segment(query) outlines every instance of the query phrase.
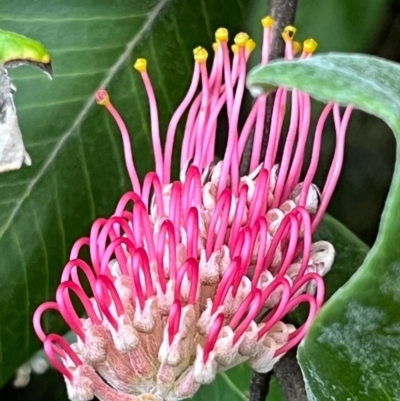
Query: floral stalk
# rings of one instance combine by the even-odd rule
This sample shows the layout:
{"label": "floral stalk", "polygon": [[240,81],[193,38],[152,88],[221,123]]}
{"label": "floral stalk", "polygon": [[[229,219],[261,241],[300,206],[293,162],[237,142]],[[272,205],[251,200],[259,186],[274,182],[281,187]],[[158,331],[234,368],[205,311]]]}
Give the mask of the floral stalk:
{"label": "floral stalk", "polygon": [[[141,184],[136,171],[128,130],[105,90],[98,90],[96,101],[108,110],[121,132],[127,169],[133,189],[122,196],[112,217],[95,220],[89,235],[78,240],[73,247],[56,293],[56,301],[43,303],[34,315],[34,327],[52,364],[64,375],[71,400],[89,400],[95,396],[102,400],[178,400],[193,396],[202,384],[212,383],[218,373],[245,361],[258,372],[268,372],[283,355],[303,338],[324,300],[324,283],[322,277],[330,268],[334,257],[333,246],[326,242],[312,243],[312,235],[324,213],[337,181],[342,164],[345,133],[351,108],[341,116],[337,105],[327,104],[320,117],[315,132],[311,162],[305,167],[305,149],[310,129],[311,107],[308,95],[279,88],[276,96],[266,156],[261,158],[260,149],[264,127],[266,94],[257,99],[243,126],[238,123],[245,89],[247,61],[256,44],[244,33],[237,34],[229,54],[227,29],[221,28],[216,31],[215,55],[210,73],[205,65],[209,53],[201,46],[194,50],[194,71],[189,91],[172,117],[166,135],[164,150],[161,143],[157,103],[145,59],[138,59],[133,67],[141,74],[150,105],[151,132],[156,171],[148,173]],[[317,168],[324,125],[330,112],[334,115],[337,144],[331,167],[322,194],[312,183]],[[60,335],[44,333],[40,317],[47,310],[57,310],[77,336],[77,342],[70,346]],[[214,165],[215,144],[218,133],[218,116],[226,110],[228,117],[228,138],[224,159]],[[187,113],[181,152],[179,180],[171,181],[171,161],[177,127]],[[250,175],[240,177],[239,168],[246,141],[255,129]],[[285,316],[303,302],[309,306],[309,314],[304,324],[298,328],[284,322]],[[288,26],[283,32],[286,59],[292,59],[301,48],[293,39],[295,28]],[[271,41],[272,17],[262,19],[263,27],[262,62],[267,64]],[[71,292],[82,302],[87,318],[79,317],[71,300]],[[307,40],[299,57],[311,57],[316,47],[314,40]],[[282,132],[289,98],[291,104],[290,121],[287,136]],[[85,293],[81,280],[85,275],[91,294]],[[85,261],[81,255],[83,249],[89,250],[90,261]],[[277,156],[281,145],[284,150],[280,162]]]}

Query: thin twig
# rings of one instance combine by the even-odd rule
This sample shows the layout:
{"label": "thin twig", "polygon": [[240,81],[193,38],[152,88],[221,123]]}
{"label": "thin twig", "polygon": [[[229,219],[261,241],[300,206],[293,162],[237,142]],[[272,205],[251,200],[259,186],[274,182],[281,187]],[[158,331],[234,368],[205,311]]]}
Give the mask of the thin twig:
{"label": "thin twig", "polygon": [[[269,14],[276,20],[273,30],[273,36],[271,45],[270,60],[283,57],[285,44],[282,38],[281,33],[285,27],[294,23],[298,0],[270,0],[270,10]],[[266,127],[263,138],[261,152],[261,159],[265,158],[272,116],[273,105],[275,100],[275,92],[268,96],[266,115]]]}
{"label": "thin twig", "polygon": [[265,373],[259,373],[253,370],[252,374],[250,388],[250,401],[264,401],[269,393],[270,381],[272,375],[272,371]]}
{"label": "thin twig", "polygon": [[283,57],[284,53],[284,42],[281,36],[283,29],[288,25],[294,24],[295,16],[298,0],[271,0],[270,5],[270,14],[275,20],[271,50],[270,59],[273,59]]}
{"label": "thin twig", "polygon": [[289,351],[274,367],[274,374],[283,393],[285,400],[290,401],[307,401],[307,396],[302,373],[296,358],[297,348]]}
{"label": "thin twig", "polygon": [[[283,57],[284,53],[284,42],[281,35],[283,28],[294,23],[298,0],[270,0],[269,13],[276,21],[274,26],[272,42],[271,45],[270,60]],[[275,92],[271,92],[268,97],[267,103],[265,131],[263,136],[261,150],[261,161],[265,156],[269,134],[269,128],[271,123],[273,106],[275,98]],[[244,175],[248,173],[252,151],[253,133],[252,132],[246,144],[240,168],[241,175]]]}
{"label": "thin twig", "polygon": [[[274,370],[285,396],[288,401],[301,401],[306,400],[305,395],[304,385],[300,369],[295,358],[295,353],[289,353],[288,356],[283,357]],[[284,56],[284,42],[281,36],[283,28],[294,23],[298,0],[270,0],[269,14],[274,18],[276,22],[274,27],[273,36],[271,47],[270,60]],[[268,395],[271,376],[271,372],[264,374],[253,372],[250,389],[250,401],[264,401]],[[272,117],[273,104],[275,99],[275,93],[271,93],[268,97],[266,115],[266,128],[263,136],[261,152],[261,159],[265,157],[269,134],[270,125]],[[252,137],[250,137],[246,147],[241,167],[241,173],[247,172],[251,155],[251,151]],[[293,371],[293,375],[288,373]]]}

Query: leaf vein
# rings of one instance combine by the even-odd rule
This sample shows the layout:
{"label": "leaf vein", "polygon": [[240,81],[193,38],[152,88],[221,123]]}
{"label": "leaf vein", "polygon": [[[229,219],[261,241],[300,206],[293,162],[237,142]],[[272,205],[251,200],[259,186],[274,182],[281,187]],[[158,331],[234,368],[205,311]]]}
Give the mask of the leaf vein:
{"label": "leaf vein", "polygon": [[53,169],[53,173],[52,175],[54,184],[55,198],[55,199],[57,218],[59,224],[62,246],[62,260],[65,261],[67,260],[66,243],[66,236],[62,219],[62,215],[60,203],[59,199],[58,186],[56,174],[57,174],[55,169]]}
{"label": "leaf vein", "polygon": [[24,273],[25,286],[26,302],[25,308],[26,312],[25,327],[26,334],[25,335],[25,344],[26,354],[30,353],[29,352],[30,336],[30,321],[29,316],[30,304],[29,287],[27,270],[27,266],[24,258],[23,253],[20,242],[18,237],[18,233],[14,226],[12,226],[12,235],[16,243],[21,260],[22,270]]}
{"label": "leaf vein", "polygon": [[[77,98],[72,98],[64,99],[60,101],[53,102],[39,103],[30,104],[26,106],[22,106],[18,108],[18,112],[19,111],[38,108],[46,108],[54,106],[59,106],[65,104],[73,103],[78,102],[85,100],[85,98],[83,97],[75,97]],[[56,146],[57,152],[59,151],[58,146]],[[63,142],[63,137],[59,140]]]}
{"label": "leaf vein", "polygon": [[116,16],[105,15],[103,16],[81,17],[76,17],[54,18],[49,18],[41,17],[43,18],[20,17],[16,17],[9,15],[4,15],[0,18],[0,22],[10,21],[13,22],[22,22],[37,23],[35,22],[44,23],[56,23],[75,22],[79,21],[83,22],[98,21],[110,21],[112,22],[121,20],[132,19],[144,18],[149,14],[143,13],[141,14],[132,14]]}
{"label": "leaf vein", "polygon": [[[186,48],[185,47],[184,39],[183,39],[179,26],[178,22],[176,18],[175,14],[172,14],[172,19],[174,26],[175,24],[175,28],[174,30],[177,41],[177,42],[182,49]],[[187,55],[183,56],[183,59],[186,66],[189,74],[192,72],[192,66],[189,62],[188,59],[189,58],[185,56]]]}
{"label": "leaf vein", "polygon": [[89,203],[90,209],[90,215],[91,221],[95,221],[96,213],[93,195],[91,182],[87,164],[86,158],[83,147],[82,139],[80,135],[80,133],[77,138],[78,138],[78,148],[79,154],[82,160],[81,166],[82,166],[83,175],[87,190],[88,194]]}
{"label": "leaf vein", "polygon": [[[94,75],[98,74],[102,74],[107,71],[109,70],[107,69],[101,69],[103,70],[91,71],[86,71],[67,73],[58,73],[54,76],[58,79],[59,78],[73,77],[74,78],[82,76],[82,77]],[[19,81],[35,79],[43,79],[43,77],[44,76],[35,74],[36,75],[28,75],[14,78],[13,81],[17,82]]]}
{"label": "leaf vein", "polygon": [[[45,298],[46,300],[50,298],[49,293],[49,277],[50,273],[49,268],[49,261],[47,249],[45,241],[41,227],[39,223],[39,221],[35,207],[32,205],[31,209],[33,212],[34,222],[36,227],[36,231],[38,234],[40,241],[42,244],[45,262]],[[46,320],[46,325],[47,323],[47,318]]]}
{"label": "leaf vein", "polygon": [[[159,86],[161,91],[162,92],[164,97],[170,113],[173,111],[168,91],[165,85],[165,81],[164,80],[160,80],[159,82]],[[153,56],[153,60],[157,60],[157,56],[154,44],[154,40],[153,35],[149,38],[150,43],[149,47],[151,52]],[[160,68],[160,63],[156,62],[154,62],[154,68],[158,77],[162,77],[164,75],[163,74]]]}
{"label": "leaf vein", "polygon": [[[16,201],[16,205],[12,211],[10,212],[7,220],[0,228],[0,239],[4,233],[10,226],[15,216],[23,203],[30,195],[34,187],[47,171],[55,159],[65,143],[74,132],[77,127],[81,125],[84,119],[87,115],[93,104],[93,96],[90,96],[84,105],[81,111],[77,116],[71,126],[70,129],[61,135],[59,140],[50,153],[47,159],[41,168],[31,181],[22,195]],[[110,69],[99,86],[99,88],[106,87],[116,73],[131,55],[133,49],[147,32],[159,16],[159,13],[170,0],[160,0],[148,15],[147,19],[141,28],[133,37],[127,45],[125,50]]]}
{"label": "leaf vein", "polygon": [[125,170],[123,165],[122,158],[118,150],[118,146],[116,142],[115,136],[113,134],[107,114],[104,114],[105,124],[106,130],[109,136],[111,144],[112,151],[116,159],[116,167],[118,171],[118,177],[120,177],[119,184],[122,190],[123,183],[123,179],[122,178],[125,174]]}
{"label": "leaf vein", "polygon": [[109,46],[93,46],[74,48],[61,48],[63,49],[55,48],[48,48],[49,53],[54,54],[70,53],[75,52],[90,52],[95,51],[114,50],[123,48],[127,44],[123,43],[121,44]]}
{"label": "leaf vein", "polygon": [[223,373],[220,373],[221,378],[223,378],[229,387],[244,401],[248,401],[246,397],[234,383],[230,378],[225,372],[221,372]]}
{"label": "leaf vein", "polygon": [[210,38],[213,38],[213,32],[211,27],[209,18],[207,12],[205,2],[204,0],[201,0],[201,10],[203,17],[204,18],[207,31],[208,34]]}
{"label": "leaf vein", "polygon": [[[64,133],[54,147],[46,161],[35,177],[31,181],[22,195],[16,202],[16,205],[9,215],[6,221],[0,228],[0,239],[10,226],[15,216],[23,203],[30,195],[32,190],[48,169],[55,159],[65,143],[75,130],[82,122],[93,105],[93,95],[87,101],[73,123],[72,124],[71,128]],[[100,83],[99,88],[106,87],[116,73],[131,55],[133,49],[151,27],[156,20],[161,10],[170,0],[161,0],[148,15],[147,21],[143,25],[141,29],[135,35],[127,45],[125,50],[110,69],[104,80]]]}

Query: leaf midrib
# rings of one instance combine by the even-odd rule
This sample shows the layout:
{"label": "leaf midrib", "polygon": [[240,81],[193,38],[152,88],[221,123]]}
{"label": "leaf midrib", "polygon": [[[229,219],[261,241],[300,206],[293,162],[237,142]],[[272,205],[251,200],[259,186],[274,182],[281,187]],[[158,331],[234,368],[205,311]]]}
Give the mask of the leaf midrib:
{"label": "leaf midrib", "polygon": [[[63,147],[64,143],[68,140],[75,130],[83,121],[89,112],[94,103],[93,99],[95,92],[94,92],[85,103],[81,111],[77,116],[69,129],[61,135],[59,139],[45,161],[43,165],[32,178],[27,186],[26,190],[16,200],[16,205],[11,211],[5,223],[0,228],[0,239],[8,229],[23,203],[30,195],[37,182],[41,179],[48,170],[55,159],[58,153]],[[111,67],[96,90],[107,86],[120,68],[130,56],[134,48],[144,35],[152,26],[154,22],[158,17],[160,12],[170,0],[160,0],[158,3],[148,15],[147,19],[141,28],[128,43],[125,50]]]}

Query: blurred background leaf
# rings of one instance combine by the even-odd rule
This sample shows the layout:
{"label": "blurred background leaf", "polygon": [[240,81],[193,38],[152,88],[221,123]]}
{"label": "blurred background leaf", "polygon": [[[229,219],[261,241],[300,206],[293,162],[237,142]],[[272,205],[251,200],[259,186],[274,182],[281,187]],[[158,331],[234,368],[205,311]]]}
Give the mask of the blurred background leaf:
{"label": "blurred background leaf", "polygon": [[[312,0],[299,0],[297,9],[295,26],[298,28],[295,39],[301,42],[306,39],[312,37],[318,42],[318,52],[342,51],[347,52],[367,52],[371,50],[371,45],[375,42],[385,20],[392,0],[354,0],[350,2],[343,0],[334,0],[327,2],[316,2]],[[267,14],[268,4],[265,0],[251,0],[245,24],[248,31],[255,37],[260,38],[262,33],[262,28],[260,22],[261,18]],[[258,56],[254,56],[253,61],[257,65]],[[257,51],[260,52],[260,46]]]}

